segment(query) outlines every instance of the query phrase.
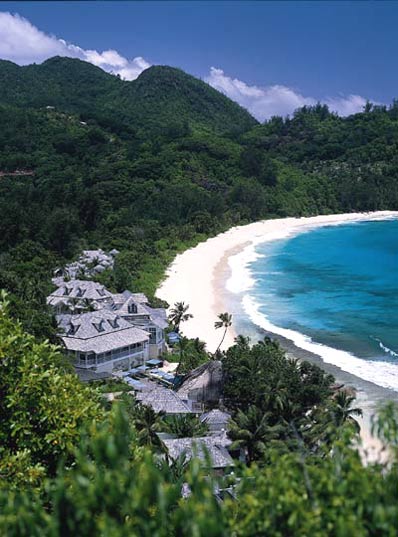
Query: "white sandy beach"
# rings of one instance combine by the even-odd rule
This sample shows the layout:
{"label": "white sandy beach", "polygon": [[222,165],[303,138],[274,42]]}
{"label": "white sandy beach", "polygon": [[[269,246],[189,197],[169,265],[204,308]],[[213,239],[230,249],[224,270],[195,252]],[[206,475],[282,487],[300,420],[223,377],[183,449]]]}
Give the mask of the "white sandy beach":
{"label": "white sandy beach", "polygon": [[[285,238],[313,228],[328,225],[339,225],[352,222],[389,219],[398,217],[398,212],[388,211],[380,211],[372,213],[355,213],[319,216],[306,218],[286,218],[262,221],[243,226],[235,227],[178,255],[167,271],[165,279],[157,291],[157,296],[172,305],[179,300],[188,304],[194,317],[182,326],[183,333],[189,337],[197,337],[206,342],[209,351],[215,351],[220,341],[223,332],[213,327],[219,313],[228,311],[224,298],[226,292],[241,293],[250,287],[250,275],[244,265],[253,259],[256,244]],[[227,334],[222,347],[224,349],[233,344],[235,335],[234,326]],[[365,401],[365,425],[370,421],[370,414],[373,408],[372,401]],[[369,428],[364,426],[363,440],[370,448]],[[366,399],[366,395],[362,394],[362,399]],[[244,257],[240,254],[245,251]]]}
{"label": "white sandy beach", "polygon": [[[189,337],[197,337],[206,342],[209,351],[215,350],[221,338],[221,331],[213,328],[218,314],[226,310],[221,298],[220,287],[226,285],[225,276],[231,269],[228,265],[228,259],[250,245],[281,239],[308,229],[326,225],[337,225],[351,222],[375,220],[398,217],[398,212],[388,211],[381,211],[372,213],[356,213],[320,216],[305,218],[286,218],[262,221],[243,226],[235,227],[178,255],[167,271],[165,279],[157,291],[157,296],[172,305],[179,300],[189,304],[190,310],[194,317],[182,326],[184,334]],[[238,293],[247,289],[250,284],[249,276],[241,262],[232,267],[232,275],[227,284],[230,291]],[[228,348],[233,342],[235,335],[232,329],[225,339],[222,348]]]}

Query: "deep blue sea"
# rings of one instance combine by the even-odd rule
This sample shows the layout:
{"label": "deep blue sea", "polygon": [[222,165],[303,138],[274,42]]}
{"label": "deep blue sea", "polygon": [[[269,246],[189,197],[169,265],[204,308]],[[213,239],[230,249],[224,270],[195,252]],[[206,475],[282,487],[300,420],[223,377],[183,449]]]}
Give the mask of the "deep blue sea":
{"label": "deep blue sea", "polygon": [[[286,239],[257,245],[256,250],[259,257],[248,266],[255,282],[249,293],[250,299],[256,304],[257,314],[262,316],[275,327],[293,331],[300,346],[299,334],[307,336],[306,340],[324,346],[324,355],[331,363],[335,360],[331,348],[344,351],[335,361],[338,366],[347,361],[345,369],[380,384],[398,389],[398,220],[386,220],[355,223],[333,226],[319,227]],[[279,332],[285,335],[290,332]]]}

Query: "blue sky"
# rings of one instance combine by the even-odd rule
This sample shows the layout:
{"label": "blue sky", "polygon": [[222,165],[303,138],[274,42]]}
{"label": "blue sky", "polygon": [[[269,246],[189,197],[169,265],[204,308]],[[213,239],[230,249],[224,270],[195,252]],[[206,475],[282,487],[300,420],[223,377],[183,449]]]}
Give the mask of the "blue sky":
{"label": "blue sky", "polygon": [[[122,76],[133,80],[143,68],[153,64],[166,64],[179,67],[204,79],[245,106],[261,120],[275,113],[290,113],[296,105],[309,104],[318,100],[324,101],[341,114],[357,111],[366,99],[388,103],[398,94],[398,70],[395,65],[398,54],[398,2],[253,2],[227,1],[219,2],[168,2],[1,2],[0,12],[20,15],[12,19],[0,17],[0,57],[21,63],[39,62],[54,53],[81,57],[115,73],[122,69]],[[98,56],[109,50],[117,52],[120,58]],[[58,39],[64,40],[67,44],[60,46]]]}

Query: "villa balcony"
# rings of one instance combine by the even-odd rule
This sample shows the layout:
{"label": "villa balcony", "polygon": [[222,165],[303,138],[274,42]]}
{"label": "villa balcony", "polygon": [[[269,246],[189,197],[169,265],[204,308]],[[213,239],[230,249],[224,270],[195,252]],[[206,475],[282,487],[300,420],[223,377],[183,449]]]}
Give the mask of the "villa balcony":
{"label": "villa balcony", "polygon": [[98,354],[90,353],[72,353],[72,358],[75,366],[81,368],[95,368],[104,364],[115,364],[125,362],[129,364],[141,363],[148,358],[148,345],[137,344],[103,353]]}

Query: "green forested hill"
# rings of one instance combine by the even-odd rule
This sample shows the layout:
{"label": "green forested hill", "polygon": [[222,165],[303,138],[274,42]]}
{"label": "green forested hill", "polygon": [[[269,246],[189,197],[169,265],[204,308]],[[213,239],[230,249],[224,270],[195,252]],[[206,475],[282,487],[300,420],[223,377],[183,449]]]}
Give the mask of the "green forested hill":
{"label": "green forested hill", "polygon": [[1,101],[8,104],[26,107],[41,107],[58,105],[65,110],[74,111],[79,111],[86,106],[89,110],[94,109],[104,95],[108,95],[118,87],[118,79],[109,75],[99,68],[85,62],[65,58],[55,57],[39,65],[18,66],[8,61],[0,61],[0,75]]}
{"label": "green forested hill", "polygon": [[366,112],[341,119],[322,106],[301,109],[290,119],[274,118],[262,126],[239,106],[203,82],[177,69],[159,66],[146,70],[134,82],[126,82],[80,60],[54,57],[40,65],[20,67],[8,62],[0,62],[0,285],[12,292],[14,313],[26,321],[25,326],[37,334],[48,334],[48,323],[43,324],[33,312],[42,311],[52,267],[71,257],[84,247],[118,248],[121,252],[116,269],[105,283],[118,289],[133,288],[152,293],[165,267],[177,251],[230,226],[262,218],[291,215],[305,215],[344,211],[398,208],[397,179],[398,109],[395,104],[389,109],[368,106]]}
{"label": "green forested hill", "polygon": [[364,112],[343,118],[329,112],[326,106],[305,107],[297,111],[291,119],[274,118],[270,121],[253,129],[244,136],[244,142],[257,154],[266,154],[270,157],[291,165],[314,177],[325,176],[335,192],[338,209],[346,211],[357,210],[372,210],[398,207],[398,103],[394,101],[391,107],[367,105]]}
{"label": "green forested hill", "polygon": [[178,69],[165,66],[155,66],[146,70],[134,81],[128,82],[106,73],[102,69],[77,59],[56,57],[46,61],[40,65],[18,66],[7,61],[0,61],[0,74],[1,102],[24,107],[39,107],[54,106],[69,112],[79,113],[85,119],[95,119],[106,127],[120,129],[121,125],[127,125],[131,131],[139,130],[142,138],[147,138],[155,134],[172,135],[181,128],[184,134],[189,126],[212,130],[221,134],[239,134],[254,126],[257,122],[248,112],[208,85]]}
{"label": "green forested hill", "polygon": [[158,131],[160,126],[177,129],[188,125],[206,130],[212,130],[219,134],[238,135],[256,125],[257,121],[244,109],[205,83],[178,69],[162,66],[154,66],[145,71],[124,91],[127,109],[131,100],[139,105],[132,110],[134,121],[145,131],[148,127]]}

